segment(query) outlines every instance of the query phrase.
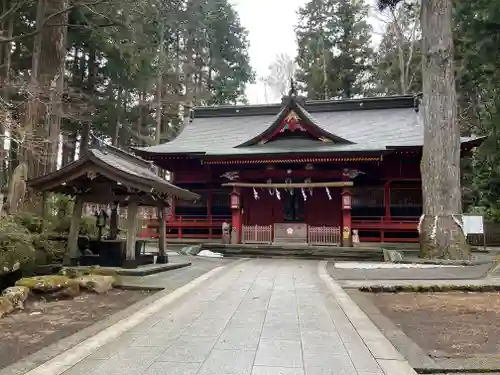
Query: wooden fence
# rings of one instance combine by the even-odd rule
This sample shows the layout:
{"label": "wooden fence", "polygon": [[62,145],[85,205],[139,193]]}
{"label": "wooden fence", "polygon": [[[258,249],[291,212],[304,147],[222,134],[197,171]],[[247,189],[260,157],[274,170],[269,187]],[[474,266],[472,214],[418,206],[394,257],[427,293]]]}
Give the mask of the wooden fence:
{"label": "wooden fence", "polygon": [[272,243],[272,225],[263,226],[257,225],[247,226],[249,225],[242,225],[242,243],[247,244],[268,244]]}
{"label": "wooden fence", "polygon": [[308,245],[321,245],[336,246],[340,246],[341,242],[341,232],[340,227],[331,227],[323,226],[319,227],[315,226],[308,226]]}
{"label": "wooden fence", "polygon": [[469,234],[467,238],[468,243],[474,246],[479,246],[477,247],[483,246],[486,241],[486,246],[500,246],[500,224],[493,223],[489,222],[484,222],[484,235],[480,234]]}

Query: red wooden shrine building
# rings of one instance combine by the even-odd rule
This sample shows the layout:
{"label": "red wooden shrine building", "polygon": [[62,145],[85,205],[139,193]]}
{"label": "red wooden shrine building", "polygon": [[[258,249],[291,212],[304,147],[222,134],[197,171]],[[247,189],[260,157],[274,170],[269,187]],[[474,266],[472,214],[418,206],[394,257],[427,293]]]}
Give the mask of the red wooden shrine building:
{"label": "red wooden shrine building", "polygon": [[[199,194],[202,198],[195,202],[174,201],[166,224],[169,237],[210,239],[221,238],[223,221],[231,223],[234,231],[233,242],[266,243],[352,244],[352,232],[356,229],[362,242],[413,242],[418,240],[417,225],[422,209],[420,166],[423,131],[417,100],[413,96],[379,97],[358,99],[309,101],[293,95],[284,98],[281,104],[202,107],[194,109],[190,121],[176,139],[168,143],[136,150],[140,155],[171,172],[174,184]],[[465,151],[475,146],[478,140],[473,138],[462,138],[462,147]]]}

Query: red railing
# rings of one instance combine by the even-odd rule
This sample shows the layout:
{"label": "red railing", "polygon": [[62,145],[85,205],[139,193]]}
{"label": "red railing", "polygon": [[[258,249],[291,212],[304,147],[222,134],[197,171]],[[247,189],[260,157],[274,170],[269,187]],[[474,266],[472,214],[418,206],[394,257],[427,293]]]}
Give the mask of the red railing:
{"label": "red railing", "polygon": [[410,231],[417,230],[417,227],[419,219],[418,217],[410,217],[403,216],[399,217],[352,217],[352,226],[354,229],[365,230],[387,230],[406,231]]}
{"label": "red railing", "polygon": [[171,223],[221,223],[225,221],[231,221],[231,215],[213,215],[209,217],[205,215],[177,215],[179,216],[171,217],[168,221],[169,225]]}

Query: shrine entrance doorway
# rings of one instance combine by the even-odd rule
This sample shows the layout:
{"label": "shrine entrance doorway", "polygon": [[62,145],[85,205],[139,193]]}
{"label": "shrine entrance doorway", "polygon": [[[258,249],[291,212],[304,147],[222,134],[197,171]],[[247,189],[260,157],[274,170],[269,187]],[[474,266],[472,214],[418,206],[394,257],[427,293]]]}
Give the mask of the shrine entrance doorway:
{"label": "shrine entrance doorway", "polygon": [[285,223],[303,223],[305,220],[305,202],[300,193],[300,189],[293,189],[290,194],[283,194],[283,215]]}

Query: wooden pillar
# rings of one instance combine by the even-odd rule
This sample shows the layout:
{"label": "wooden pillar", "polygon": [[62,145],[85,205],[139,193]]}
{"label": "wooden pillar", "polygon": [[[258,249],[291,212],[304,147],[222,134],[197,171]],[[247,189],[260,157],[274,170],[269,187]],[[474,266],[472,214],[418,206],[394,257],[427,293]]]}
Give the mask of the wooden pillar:
{"label": "wooden pillar", "polygon": [[[384,185],[384,206],[385,210],[384,217],[382,221],[382,223],[387,222],[385,221],[390,220],[391,216],[390,205],[391,200],[390,187],[391,180],[387,180]],[[385,225],[383,224],[381,231],[381,243],[385,242]]]}
{"label": "wooden pillar", "polygon": [[73,210],[68,238],[68,253],[64,261],[65,265],[73,266],[77,265],[79,253],[78,244],[79,229],[83,208],[83,199],[80,197],[76,197]]}
{"label": "wooden pillar", "polygon": [[110,228],[109,233],[109,239],[114,240],[118,238],[119,231],[118,226],[118,216],[119,202],[115,201],[111,206],[110,225],[109,223]]}
{"label": "wooden pillar", "polygon": [[137,202],[130,202],[127,209],[127,226],[126,249],[126,256],[122,266],[124,268],[137,268],[137,261],[135,257],[136,231],[137,224],[138,204]]}
{"label": "wooden pillar", "polygon": [[207,184],[207,218],[210,225],[209,228],[209,236],[208,234],[209,239],[212,239],[212,211],[213,193],[213,189],[211,184]]}
{"label": "wooden pillar", "polygon": [[352,234],[351,211],[351,202],[352,200],[351,193],[348,188],[343,188],[341,193],[342,199],[342,246],[347,247],[353,247],[352,238]]}
{"label": "wooden pillar", "polygon": [[159,254],[157,258],[157,263],[161,263],[164,264],[168,263],[168,256],[166,253],[166,223],[165,208],[165,204],[162,200],[157,209],[159,225]]}
{"label": "wooden pillar", "polygon": [[237,244],[241,243],[242,222],[241,213],[241,192],[239,188],[233,186],[233,191],[231,192],[230,201],[230,205],[232,214],[231,233],[231,244]]}
{"label": "wooden pillar", "polygon": [[391,180],[387,180],[385,184],[384,185],[384,199],[385,213],[385,217],[386,219],[390,219],[391,216],[390,207],[391,198],[390,187]]}

